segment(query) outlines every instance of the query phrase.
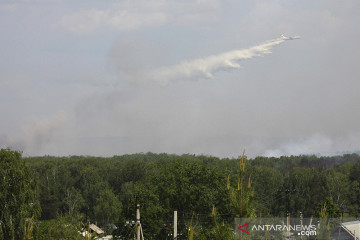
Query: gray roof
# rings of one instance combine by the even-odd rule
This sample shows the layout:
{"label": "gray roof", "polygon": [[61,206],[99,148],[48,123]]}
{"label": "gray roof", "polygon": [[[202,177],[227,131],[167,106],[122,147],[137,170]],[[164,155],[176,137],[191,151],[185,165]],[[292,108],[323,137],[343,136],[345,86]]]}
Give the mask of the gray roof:
{"label": "gray roof", "polygon": [[94,224],[90,224],[89,228],[94,231],[98,234],[103,234],[104,232],[104,231]]}

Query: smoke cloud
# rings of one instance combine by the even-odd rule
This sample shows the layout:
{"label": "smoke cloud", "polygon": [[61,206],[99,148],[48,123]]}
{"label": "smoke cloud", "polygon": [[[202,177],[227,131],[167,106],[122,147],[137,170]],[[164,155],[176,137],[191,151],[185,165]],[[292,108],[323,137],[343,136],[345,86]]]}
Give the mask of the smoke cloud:
{"label": "smoke cloud", "polygon": [[48,144],[52,139],[53,134],[57,130],[66,122],[67,118],[66,113],[61,111],[46,119],[40,120],[34,117],[30,118],[25,122],[21,128],[21,136],[13,139],[9,139],[7,135],[0,135],[0,147],[8,147],[20,151],[26,151],[27,154],[39,154],[41,151],[44,145]]}
{"label": "smoke cloud", "polygon": [[271,149],[266,151],[264,155],[268,157],[276,157],[294,155],[309,154],[313,154],[328,155],[332,152],[334,143],[332,139],[326,136],[319,134],[314,134],[313,136],[296,140],[292,140],[285,143],[282,143],[278,149]]}
{"label": "smoke cloud", "polygon": [[326,134],[314,134],[310,136],[304,138],[292,139],[287,140],[282,143],[276,148],[270,149],[265,151],[264,156],[271,157],[275,157],[295,155],[316,155],[325,156],[340,155],[345,153],[358,152],[359,140],[360,132],[354,132],[348,134],[344,136],[337,136],[339,137],[324,135]]}
{"label": "smoke cloud", "polygon": [[240,68],[239,61],[253,58],[254,57],[264,56],[266,54],[270,54],[272,48],[284,42],[289,39],[282,37],[265,42],[259,45],[255,46],[245,49],[238,50],[234,50],[217,55],[192,60],[188,61],[184,61],[178,64],[172,66],[159,68],[152,72],[150,75],[153,80],[161,84],[166,85],[168,82],[182,80],[191,80],[201,78],[213,78],[213,74],[219,71],[232,69],[236,69]]}

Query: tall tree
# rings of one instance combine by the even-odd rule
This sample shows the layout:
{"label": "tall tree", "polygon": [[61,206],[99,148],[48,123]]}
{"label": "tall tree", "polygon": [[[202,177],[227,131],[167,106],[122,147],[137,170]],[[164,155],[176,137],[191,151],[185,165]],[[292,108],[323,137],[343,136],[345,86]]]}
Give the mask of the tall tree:
{"label": "tall tree", "polygon": [[108,224],[113,224],[119,219],[121,211],[122,206],[121,203],[114,193],[113,193],[111,189],[106,189],[102,191],[101,191],[98,198],[96,200],[96,205],[94,209],[95,213],[95,216],[101,226],[105,226],[106,228]]}
{"label": "tall tree", "polygon": [[25,234],[25,224],[35,218],[37,218],[40,213],[39,204],[35,201],[36,197],[36,190],[37,186],[35,181],[31,176],[30,171],[23,160],[20,152],[9,150],[11,149],[1,149],[0,152],[0,225],[1,227],[0,238],[5,239],[23,239]]}
{"label": "tall tree", "polygon": [[237,217],[255,217],[255,209],[253,208],[254,190],[251,184],[251,178],[249,177],[246,183],[245,172],[246,158],[244,157],[245,151],[240,159],[240,168],[238,180],[237,185],[237,189],[231,186],[230,181],[230,177],[228,177],[227,188],[229,192],[230,198],[230,202],[231,206]]}

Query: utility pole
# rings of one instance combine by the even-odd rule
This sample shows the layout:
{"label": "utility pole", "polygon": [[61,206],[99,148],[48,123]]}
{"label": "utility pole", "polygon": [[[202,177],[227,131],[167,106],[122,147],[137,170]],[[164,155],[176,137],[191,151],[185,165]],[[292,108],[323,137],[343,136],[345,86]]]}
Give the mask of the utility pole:
{"label": "utility pole", "polygon": [[137,238],[135,239],[140,240],[140,235],[142,240],[144,239],[143,234],[142,228],[140,220],[140,204],[138,204],[138,197],[142,194],[135,194],[134,197],[135,195],[136,212],[136,225],[137,227],[136,232]]}
{"label": "utility pole", "polygon": [[290,236],[290,232],[289,228],[290,224],[290,194],[297,191],[296,189],[292,190],[288,189],[281,189],[277,190],[280,192],[284,192],[286,197],[285,200],[285,209],[286,207],[285,213],[287,225],[287,238],[291,237]]}
{"label": "utility pole", "polygon": [[345,211],[346,206],[342,205],[341,205],[338,207],[342,210],[340,211],[336,211],[336,213],[341,213],[341,221],[343,224],[343,219],[344,213],[350,213],[347,211]]}
{"label": "utility pole", "polygon": [[286,199],[286,210],[287,226],[287,237],[290,237],[290,232],[289,228],[290,222],[290,191],[289,189],[285,189]]}
{"label": "utility pole", "polygon": [[137,240],[140,240],[140,225],[141,227],[140,218],[140,206],[138,203],[136,206],[136,217],[137,233]]}
{"label": "utility pole", "polygon": [[[300,212],[300,219],[301,231],[303,228],[303,214],[304,213]],[[301,234],[301,240],[303,240],[303,236]]]}
{"label": "utility pole", "polygon": [[177,238],[177,211],[174,211],[174,227],[173,225],[174,229],[174,236],[173,234],[174,240],[178,239]]}
{"label": "utility pole", "polygon": [[288,189],[285,189],[286,199],[286,213],[287,221],[288,233],[287,237],[290,238],[290,227],[289,229],[290,223],[290,194],[297,191],[296,189],[292,190]]}
{"label": "utility pole", "polygon": [[136,217],[137,233],[137,240],[144,239],[143,234],[142,227],[140,221],[140,206],[138,203],[136,206]]}

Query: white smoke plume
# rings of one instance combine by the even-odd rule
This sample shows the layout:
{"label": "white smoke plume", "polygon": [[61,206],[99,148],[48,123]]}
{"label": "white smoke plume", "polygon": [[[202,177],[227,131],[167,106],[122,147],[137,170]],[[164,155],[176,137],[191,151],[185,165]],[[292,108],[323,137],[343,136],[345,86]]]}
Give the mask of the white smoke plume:
{"label": "white smoke plume", "polygon": [[295,155],[308,155],[329,156],[340,155],[350,153],[359,152],[360,132],[355,131],[339,136],[331,136],[317,133],[307,137],[295,139],[289,139],[279,144],[278,147],[266,150],[262,155],[268,157],[275,157]]}
{"label": "white smoke plume", "polygon": [[311,154],[320,155],[331,155],[332,151],[333,153],[335,144],[334,140],[327,136],[319,134],[315,134],[311,136],[306,138],[294,140],[290,140],[281,144],[280,144],[279,148],[267,150],[264,155],[268,157],[275,157],[295,155],[313,155]]}
{"label": "white smoke plume", "polygon": [[288,40],[293,39],[286,37],[282,36],[282,37],[274,39],[258,45],[245,49],[238,50],[234,50],[217,55],[192,60],[188,61],[184,61],[178,64],[172,66],[159,68],[154,71],[150,73],[151,79],[165,85],[169,82],[173,81],[182,80],[191,80],[201,78],[213,78],[213,73],[223,70],[232,69],[236,69],[240,68],[239,61],[265,55],[266,54],[270,54],[272,48]]}

